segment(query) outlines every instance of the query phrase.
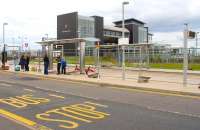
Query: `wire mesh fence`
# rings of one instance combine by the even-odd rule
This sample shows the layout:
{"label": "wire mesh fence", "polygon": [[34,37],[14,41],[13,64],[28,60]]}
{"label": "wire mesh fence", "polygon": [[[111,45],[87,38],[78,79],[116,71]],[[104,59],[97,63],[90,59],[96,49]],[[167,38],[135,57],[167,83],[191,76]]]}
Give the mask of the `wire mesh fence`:
{"label": "wire mesh fence", "polygon": [[[169,48],[165,49],[145,47],[140,47],[126,46],[125,49],[125,55],[126,75],[126,79],[132,79],[137,80],[139,74],[140,76],[141,74],[138,70],[142,70],[142,73],[148,73],[149,76],[154,77],[153,80],[163,81],[169,82],[169,78],[171,82],[177,82],[174,77],[169,74],[167,79],[163,76],[156,73],[145,72],[143,70],[153,69],[158,70],[156,69],[161,69],[174,70],[174,71],[183,69],[183,48]],[[85,48],[85,60],[86,70],[90,66],[94,68],[97,73],[98,62],[100,63],[100,71],[101,77],[105,77],[120,78],[122,77],[122,48],[117,46],[101,46],[99,52],[99,61],[98,61],[97,50],[95,47],[89,47]],[[30,55],[30,60],[31,70],[37,71],[39,70],[43,70],[43,57],[44,55],[41,50],[35,50],[23,52],[16,50],[8,51],[8,62],[11,66],[19,64],[19,60],[22,55]],[[80,51],[77,49],[53,49],[53,55],[54,69],[56,69],[56,59],[59,55],[66,60],[70,71],[74,70],[78,66],[79,68],[80,60]],[[200,48],[197,49],[193,48],[188,48],[188,61],[189,65],[188,70],[200,71]],[[198,78],[195,77],[196,83]]]}
{"label": "wire mesh fence", "polygon": [[[141,65],[144,67],[150,68],[167,69],[182,69],[183,59],[183,50],[182,48],[172,49],[162,49],[152,48],[130,47],[126,47],[125,50],[125,59],[126,67],[130,67],[137,68]],[[106,67],[113,66],[120,67],[122,63],[122,49],[119,47],[101,47],[100,50],[100,62],[102,66],[108,66]],[[69,62],[67,63],[69,64],[79,64],[79,50],[77,49],[66,49],[60,50],[58,49],[53,51],[53,61],[55,62],[56,57],[60,55],[62,57]],[[39,62],[39,58],[42,62],[43,55],[41,51],[41,50],[28,51],[24,52],[20,52],[17,50],[11,50],[7,52],[8,60],[9,61],[17,60],[18,62],[19,60],[21,55],[29,55],[31,58],[31,62]],[[200,70],[200,48],[196,49],[195,48],[191,48],[189,49],[188,50],[188,57],[189,69],[194,70]],[[89,48],[85,48],[85,64],[88,65],[92,65],[96,66],[97,64],[97,51],[95,47],[87,47]]]}

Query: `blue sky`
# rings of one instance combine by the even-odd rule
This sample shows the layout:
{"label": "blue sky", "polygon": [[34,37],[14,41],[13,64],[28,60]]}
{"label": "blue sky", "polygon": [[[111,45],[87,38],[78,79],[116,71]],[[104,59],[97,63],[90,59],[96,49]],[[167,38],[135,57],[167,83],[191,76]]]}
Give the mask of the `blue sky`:
{"label": "blue sky", "polygon": [[[49,34],[49,37],[56,37],[56,15],[77,11],[82,15],[90,16],[95,15],[99,15],[104,17],[105,23],[107,25],[112,25],[112,21],[119,20],[121,19],[121,4],[123,0],[0,0],[0,24],[1,26],[5,21],[9,24],[6,28],[6,39],[7,43],[15,42],[16,44],[22,42],[22,41],[30,43],[32,48],[37,46],[33,43],[40,40],[45,34]],[[135,0],[126,0],[130,2],[130,4],[126,6],[125,14],[127,19],[133,17],[140,20],[145,21],[150,28],[150,30],[154,35],[154,41],[156,42],[173,44],[175,46],[182,46],[182,32],[184,23],[189,23],[192,30],[196,31],[200,31],[200,1],[198,0]],[[189,46],[193,46],[193,42],[191,42]],[[0,36],[2,36],[2,32],[0,31]],[[0,38],[0,42],[2,42],[2,38]],[[0,28],[2,31],[2,25]]]}

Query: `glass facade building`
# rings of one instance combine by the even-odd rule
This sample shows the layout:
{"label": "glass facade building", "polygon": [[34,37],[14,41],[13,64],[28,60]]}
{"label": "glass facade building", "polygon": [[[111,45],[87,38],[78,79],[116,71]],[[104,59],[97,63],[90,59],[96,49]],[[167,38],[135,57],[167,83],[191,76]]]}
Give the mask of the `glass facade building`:
{"label": "glass facade building", "polygon": [[78,15],[78,37],[81,38],[95,37],[95,21],[93,17],[87,17]]}
{"label": "glass facade building", "polygon": [[[81,38],[94,38],[95,36],[95,19],[93,17],[89,17],[78,15],[78,37]],[[86,43],[87,48],[88,47],[94,47],[94,42],[88,41]]]}
{"label": "glass facade building", "polygon": [[142,26],[140,27],[138,27],[138,42],[141,43],[145,43],[149,40],[147,40],[148,36],[147,38],[148,32],[147,28],[145,28]]}

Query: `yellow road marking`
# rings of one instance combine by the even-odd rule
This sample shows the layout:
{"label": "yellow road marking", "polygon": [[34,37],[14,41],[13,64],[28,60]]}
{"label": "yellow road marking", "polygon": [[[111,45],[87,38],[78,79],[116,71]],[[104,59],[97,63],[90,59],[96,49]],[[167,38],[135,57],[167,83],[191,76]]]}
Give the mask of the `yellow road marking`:
{"label": "yellow road marking", "polygon": [[49,94],[49,96],[55,97],[58,98],[65,99],[65,97],[53,94]]}
{"label": "yellow road marking", "polygon": [[0,109],[0,114],[15,120],[25,124],[26,125],[31,126],[35,126],[37,123],[25,118],[20,116],[7,111],[2,109]]}
{"label": "yellow road marking", "polygon": [[50,99],[42,98],[37,98],[32,96],[34,95],[27,95],[29,94],[20,96],[6,98],[4,99],[0,99],[0,103],[3,103],[14,107],[21,108],[27,107],[29,105],[36,105],[44,103],[46,103],[50,102]]}
{"label": "yellow road marking", "polygon": [[122,90],[136,92],[148,93],[152,94],[156,94],[168,96],[169,96],[184,97],[185,98],[200,99],[200,97],[196,96],[192,96],[179,94],[171,93],[157,92],[149,90],[140,90],[136,89],[132,88],[134,89],[124,88],[112,87],[108,87],[110,88]]}

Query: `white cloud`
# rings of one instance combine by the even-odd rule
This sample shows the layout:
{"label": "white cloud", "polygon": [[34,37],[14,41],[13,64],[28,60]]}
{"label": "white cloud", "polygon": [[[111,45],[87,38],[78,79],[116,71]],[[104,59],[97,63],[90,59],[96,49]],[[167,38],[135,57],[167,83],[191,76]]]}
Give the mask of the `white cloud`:
{"label": "white cloud", "polygon": [[[4,22],[8,22],[9,24],[6,28],[6,36],[8,42],[12,42],[13,36],[16,40],[18,36],[28,37],[30,42],[39,41],[44,34],[48,33],[50,37],[56,37],[56,16],[59,14],[70,13],[68,12],[78,11],[82,15],[90,16],[93,15],[97,15],[104,16],[105,24],[112,24],[112,21],[119,20],[121,19],[121,4],[123,0],[58,0],[0,0],[0,25]],[[199,30],[200,26],[199,22],[200,20],[200,15],[199,11],[200,7],[200,1],[198,0],[138,0],[129,0],[130,4],[126,6],[126,18],[134,17],[145,21],[150,28],[154,35],[156,41],[161,41],[163,40],[171,42],[172,41],[176,43],[181,43],[181,39],[176,37],[181,37],[180,33],[183,29],[183,23],[189,22],[194,30]],[[2,36],[2,30],[0,32],[0,36]],[[0,31],[2,27],[0,26]]]}

